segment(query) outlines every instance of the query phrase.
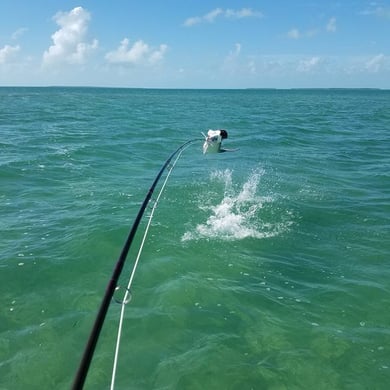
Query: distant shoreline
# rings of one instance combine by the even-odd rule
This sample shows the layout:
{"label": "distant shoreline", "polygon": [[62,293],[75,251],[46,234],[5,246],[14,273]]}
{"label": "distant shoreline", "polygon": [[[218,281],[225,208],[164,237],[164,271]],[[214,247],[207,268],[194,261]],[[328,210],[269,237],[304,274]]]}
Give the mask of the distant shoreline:
{"label": "distant shoreline", "polygon": [[197,91],[195,90],[204,91],[258,91],[278,91],[301,90],[329,90],[333,91],[360,90],[385,91],[389,91],[390,89],[373,87],[295,87],[277,88],[269,87],[231,88],[172,88],[150,87],[130,87],[108,86],[87,86],[67,85],[27,86],[19,85],[15,86],[9,85],[0,85],[0,88],[4,89],[9,88],[21,88],[42,89],[46,88],[49,89],[53,88],[72,89],[113,89],[146,90],[170,90],[183,91],[188,90]]}

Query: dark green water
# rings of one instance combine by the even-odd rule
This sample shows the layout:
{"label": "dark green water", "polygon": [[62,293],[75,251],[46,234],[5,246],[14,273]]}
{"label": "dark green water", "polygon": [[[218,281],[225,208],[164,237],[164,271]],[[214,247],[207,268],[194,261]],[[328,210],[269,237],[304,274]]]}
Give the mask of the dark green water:
{"label": "dark green water", "polygon": [[[183,154],[171,176],[154,216],[132,288],[132,301],[127,306],[116,383],[118,389],[390,389],[390,134],[390,92],[377,90],[187,90],[145,90],[74,88],[0,88],[0,389],[66,389],[70,387],[109,278],[141,202],[163,162],[182,142],[199,136],[200,141],[189,147]],[[112,303],[85,386],[90,389],[108,389],[110,384],[120,305]],[[211,128],[227,128],[226,148],[239,148],[237,152],[202,156],[201,132]],[[142,234],[138,234],[119,284],[126,285]],[[141,222],[140,233],[146,227],[147,217]]]}

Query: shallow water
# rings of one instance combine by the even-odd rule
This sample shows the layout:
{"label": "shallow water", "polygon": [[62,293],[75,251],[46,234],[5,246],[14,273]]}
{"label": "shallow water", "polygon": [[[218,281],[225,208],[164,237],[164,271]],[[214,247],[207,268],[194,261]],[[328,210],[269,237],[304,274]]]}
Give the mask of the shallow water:
{"label": "shallow water", "polygon": [[[127,306],[116,380],[116,389],[237,389],[387,389],[390,385],[390,300],[389,241],[390,191],[390,91],[371,90],[148,90],[73,88],[0,88],[0,389],[69,389],[115,262],[142,201],[162,163],[182,142],[199,136],[199,142],[186,149],[174,169],[154,215],[134,281],[131,301]],[[120,307],[114,302],[109,311],[86,382],[86,388],[109,388]],[[209,128],[226,128],[230,137],[223,144],[237,152],[202,156],[202,133]],[[144,217],[119,284],[125,286],[147,221]]]}

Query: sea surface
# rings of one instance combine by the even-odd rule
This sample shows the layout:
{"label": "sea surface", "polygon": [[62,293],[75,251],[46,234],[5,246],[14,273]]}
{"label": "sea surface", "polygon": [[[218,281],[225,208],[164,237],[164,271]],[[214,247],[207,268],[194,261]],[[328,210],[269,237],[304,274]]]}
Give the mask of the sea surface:
{"label": "sea surface", "polygon": [[[115,384],[115,389],[252,389],[285,390],[390,389],[390,90],[173,90],[86,88],[0,88],[0,390],[70,389],[110,277],[141,204],[161,166],[176,148],[190,139],[200,139],[185,149],[172,171],[154,213],[131,288],[131,300],[126,306]],[[110,387],[121,304],[112,300],[85,384],[85,389],[106,389]],[[121,276],[115,300],[119,302],[128,280],[164,174],[142,220]],[[230,136],[222,145],[235,152],[202,155],[203,131],[225,128]]]}

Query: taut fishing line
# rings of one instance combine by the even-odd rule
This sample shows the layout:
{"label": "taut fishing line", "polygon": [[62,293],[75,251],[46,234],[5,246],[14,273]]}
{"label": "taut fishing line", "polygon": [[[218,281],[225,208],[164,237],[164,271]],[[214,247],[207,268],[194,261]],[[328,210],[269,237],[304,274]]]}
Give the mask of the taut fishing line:
{"label": "taut fishing line", "polygon": [[120,346],[123,323],[124,315],[126,306],[130,299],[131,295],[131,287],[139,259],[141,255],[146,238],[156,209],[160,198],[164,190],[170,175],[185,148],[183,148],[178,154],[175,160],[169,169],[166,177],[152,208],[147,225],[145,229],[144,233],[134,265],[125,291],[123,300],[121,302],[121,310],[118,328],[116,348],[115,351],[110,390],[113,390],[115,385],[116,373]]}
{"label": "taut fishing line", "polygon": [[[193,139],[184,143],[175,150],[164,163],[154,180],[141,205],[114,269],[111,277],[109,281],[86,346],[72,386],[72,390],[81,390],[84,385],[97,343],[107,312],[115,291],[118,287],[118,281],[126,260],[140,222],[156,187],[162,175],[176,155],[176,158],[169,170],[158,196],[153,206],[145,232],[133,268],[123,300],[121,302],[122,307],[119,324],[112,377],[111,390],[114,386],[121,335],[125,307],[131,296],[130,289],[138,263],[158,201],[165,187],[171,173],[182,153],[189,145],[200,139]],[[227,134],[226,130],[209,130],[208,134],[204,136],[203,153],[217,153],[227,151],[221,148],[222,139],[227,139]]]}
{"label": "taut fishing line", "polygon": [[175,150],[164,163],[154,180],[142,203],[117,262],[115,266],[111,277],[109,281],[92,329],[73,383],[72,390],[80,390],[83,388],[92,359],[103,324],[110,304],[117,286],[123,267],[140,222],[156,187],[163,173],[174,157],[179,154],[191,144],[200,140],[198,139],[193,139],[184,143]]}

